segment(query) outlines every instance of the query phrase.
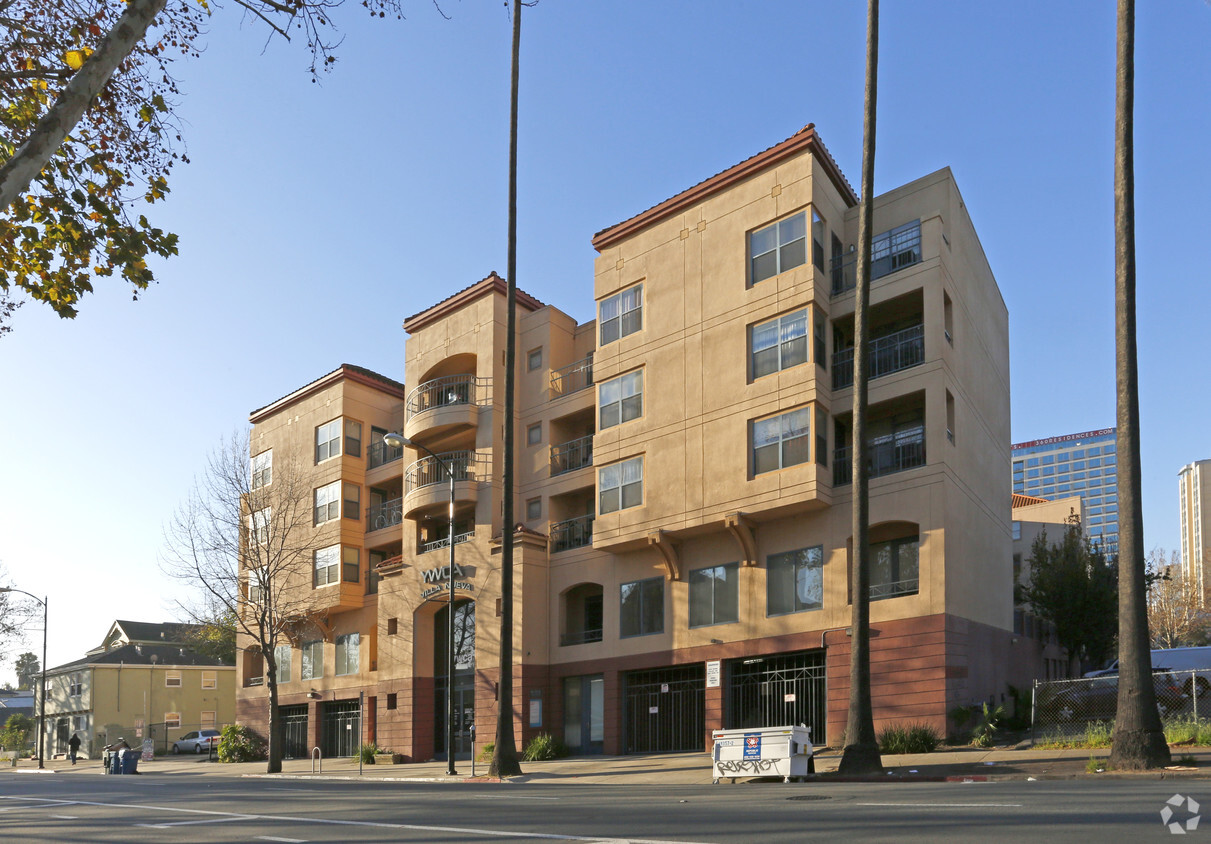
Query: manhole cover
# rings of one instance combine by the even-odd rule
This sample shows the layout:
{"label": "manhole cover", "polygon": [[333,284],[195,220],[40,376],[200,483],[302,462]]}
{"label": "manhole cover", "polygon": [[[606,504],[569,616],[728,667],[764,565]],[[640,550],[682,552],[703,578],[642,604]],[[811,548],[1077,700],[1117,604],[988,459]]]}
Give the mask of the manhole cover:
{"label": "manhole cover", "polygon": [[801,795],[789,797],[787,799],[791,801],[814,801],[831,799],[826,795]]}

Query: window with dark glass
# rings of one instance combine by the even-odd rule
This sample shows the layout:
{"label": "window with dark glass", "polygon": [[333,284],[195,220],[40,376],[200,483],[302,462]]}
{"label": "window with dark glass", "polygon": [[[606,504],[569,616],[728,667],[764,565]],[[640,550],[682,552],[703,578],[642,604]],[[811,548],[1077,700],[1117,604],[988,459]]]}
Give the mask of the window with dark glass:
{"label": "window with dark glass", "polygon": [[338,418],[316,427],[315,460],[317,464],[340,454],[340,442],[341,420]]}
{"label": "window with dark glass", "polygon": [[638,457],[601,468],[599,475],[599,512],[604,514],[641,505],[643,498],[643,457]]}
{"label": "window with dark glass", "polygon": [[345,454],[356,457],[361,457],[362,426],[361,423],[353,420],[345,420],[344,426],[345,432]]}
{"label": "window with dark glass", "polygon": [[600,429],[604,429],[641,417],[643,412],[643,370],[637,370],[600,384],[599,391]]}
{"label": "window with dark glass", "polygon": [[689,627],[695,627],[728,623],[738,621],[738,597],[739,563],[729,563],[689,571]]}
{"label": "window with dark glass", "polygon": [[823,603],[823,546],[815,546],[771,555],[767,559],[767,614],[771,616],[810,610],[822,609]]}
{"label": "window with dark glass", "polygon": [[810,458],[810,408],[800,409],[752,423],[753,451],[753,471],[755,475],[807,462]]}
{"label": "window with dark glass", "polygon": [[638,285],[602,300],[599,307],[600,344],[605,345],[642,329],[642,285]]}
{"label": "window with dark glass", "polygon": [[663,632],[663,593],[664,579],[659,577],[622,584],[620,590],[620,637],[645,635]]}
{"label": "window with dark glass", "polygon": [[871,544],[870,549],[871,572],[870,589],[871,600],[917,594],[919,587],[919,552],[918,537],[899,539]]}
{"label": "window with dark glass", "polygon": [[359,484],[345,482],[343,486],[344,517],[348,519],[360,520],[360,488]]}
{"label": "window with dark glass", "polygon": [[754,326],[751,330],[751,343],[752,349],[751,362],[753,378],[757,378],[807,362],[807,309],[802,309]]}
{"label": "window with dark glass", "polygon": [[753,232],[750,236],[749,247],[751,280],[753,284],[806,263],[806,216],[803,211],[793,216]]}

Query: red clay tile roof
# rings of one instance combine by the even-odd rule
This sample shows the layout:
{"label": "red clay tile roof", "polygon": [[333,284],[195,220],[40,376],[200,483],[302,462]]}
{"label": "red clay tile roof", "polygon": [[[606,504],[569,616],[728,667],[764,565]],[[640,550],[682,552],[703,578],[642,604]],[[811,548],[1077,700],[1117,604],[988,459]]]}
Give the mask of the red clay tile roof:
{"label": "red clay tile roof", "polygon": [[[403,327],[407,332],[412,333],[432,323],[485,294],[494,291],[507,294],[507,282],[493,270],[487,277],[466,287],[434,305],[405,319]],[[515,292],[518,305],[530,311],[535,311],[546,306],[540,301],[519,289]]]}
{"label": "red clay tile roof", "polygon": [[402,399],[406,396],[406,388],[403,383],[387,377],[366,368],[350,364],[342,364],[340,367],[268,404],[251,412],[249,416],[249,421],[255,424],[267,417],[272,412],[277,412],[299,400],[331,385],[342,378],[347,378],[381,390]]}
{"label": "red clay tile roof", "polygon": [[1013,492],[1012,497],[1011,508],[1016,508],[1043,503],[1048,503],[1050,499],[1035,497]]}

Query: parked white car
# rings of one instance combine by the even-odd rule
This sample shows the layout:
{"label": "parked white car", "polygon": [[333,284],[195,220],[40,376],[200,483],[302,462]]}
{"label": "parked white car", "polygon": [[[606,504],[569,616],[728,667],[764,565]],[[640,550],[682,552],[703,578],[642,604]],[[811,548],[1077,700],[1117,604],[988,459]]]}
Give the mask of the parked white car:
{"label": "parked white car", "polygon": [[220,731],[212,729],[206,729],[198,731],[192,731],[185,734],[173,743],[172,752],[176,754],[191,752],[199,754],[207,752],[212,746],[217,747],[220,739]]}
{"label": "parked white car", "polygon": [[[1211,646],[1155,649],[1151,651],[1151,664],[1154,671],[1166,670],[1174,673],[1182,684],[1187,695],[1193,694],[1196,690],[1200,696],[1211,693]],[[1088,678],[1118,675],[1118,659],[1103,669],[1087,672],[1084,676]]]}

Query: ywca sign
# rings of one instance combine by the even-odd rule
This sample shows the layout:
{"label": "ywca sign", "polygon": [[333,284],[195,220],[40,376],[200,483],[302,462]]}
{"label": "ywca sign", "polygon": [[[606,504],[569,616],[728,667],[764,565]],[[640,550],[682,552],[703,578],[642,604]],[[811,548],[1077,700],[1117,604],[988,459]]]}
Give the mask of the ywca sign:
{"label": "ywca sign", "polygon": [[[423,600],[436,594],[446,591],[450,576],[450,568],[448,565],[422,571],[423,582],[434,584],[423,590],[420,596]],[[473,591],[473,585],[466,581],[456,581],[453,585],[455,591]],[[466,577],[463,570],[456,562],[454,566],[454,577],[459,578]]]}

